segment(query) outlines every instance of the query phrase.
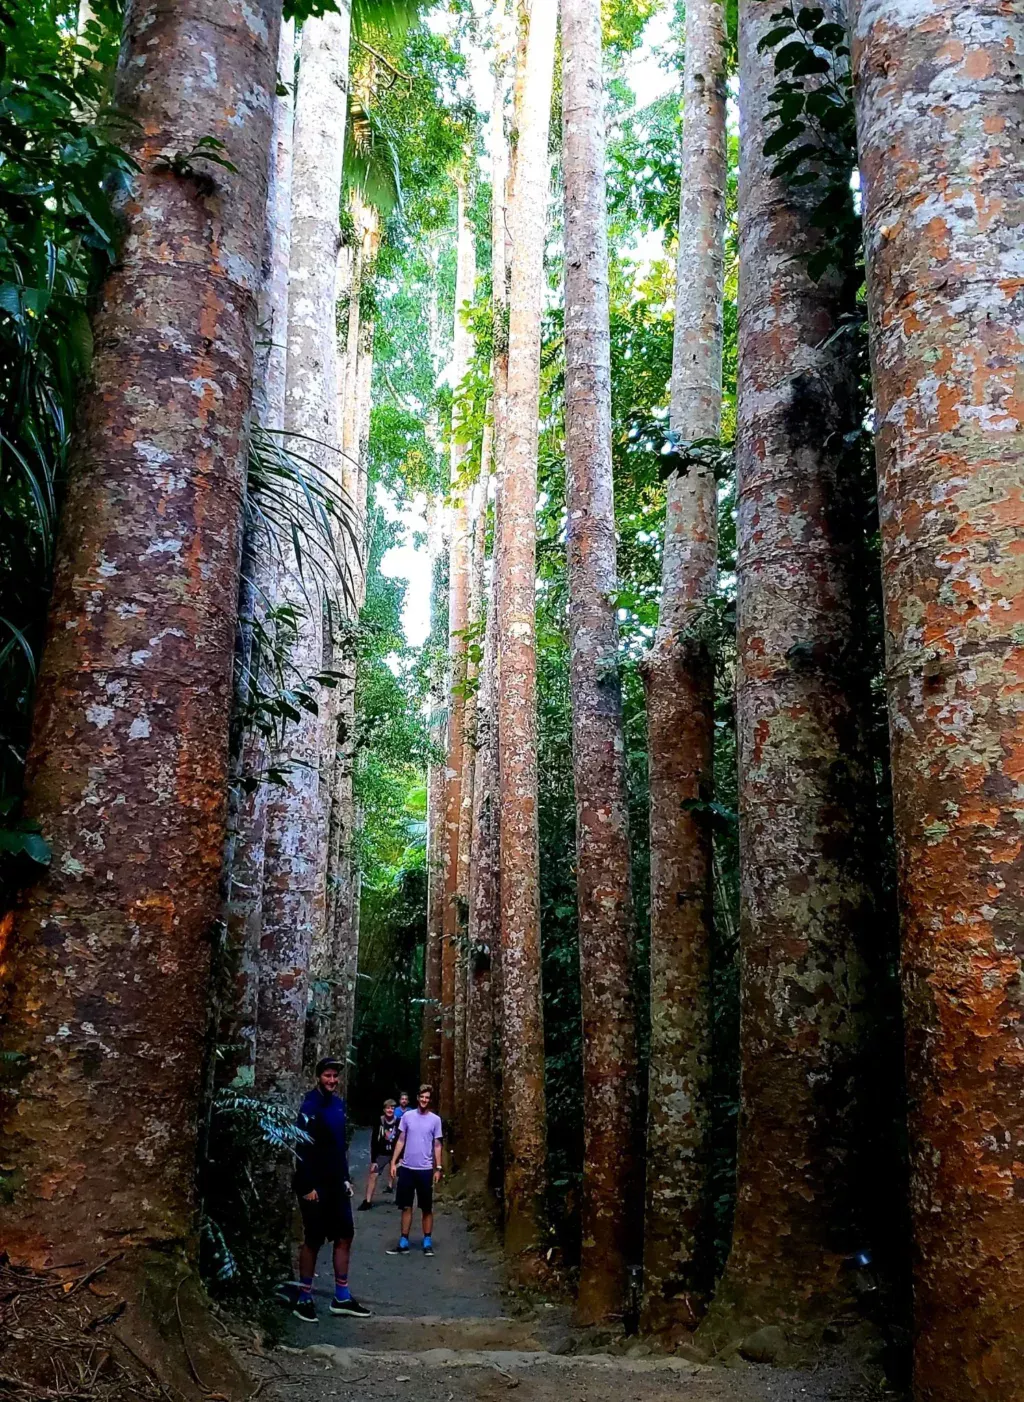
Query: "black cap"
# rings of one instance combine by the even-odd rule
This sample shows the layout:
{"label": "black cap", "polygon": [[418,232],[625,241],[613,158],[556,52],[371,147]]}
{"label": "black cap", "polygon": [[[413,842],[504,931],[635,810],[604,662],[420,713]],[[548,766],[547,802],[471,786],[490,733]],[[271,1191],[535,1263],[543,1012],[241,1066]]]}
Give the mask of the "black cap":
{"label": "black cap", "polygon": [[343,1064],[338,1058],[331,1056],[326,1056],[317,1063],[315,1071],[316,1076],[319,1078],[325,1070],[330,1069],[338,1070],[339,1074],[343,1069]]}

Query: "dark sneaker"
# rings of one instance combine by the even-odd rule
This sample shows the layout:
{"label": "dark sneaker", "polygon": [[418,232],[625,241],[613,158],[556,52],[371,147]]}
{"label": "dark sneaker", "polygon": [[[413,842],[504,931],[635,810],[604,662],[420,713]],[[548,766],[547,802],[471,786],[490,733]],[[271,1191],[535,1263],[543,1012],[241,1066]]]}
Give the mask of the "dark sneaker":
{"label": "dark sneaker", "polygon": [[305,1322],[312,1323],[318,1323],[318,1318],[314,1301],[296,1301],[293,1311],[294,1315]]}
{"label": "dark sneaker", "polygon": [[402,1255],[410,1253],[410,1246],[398,1244],[398,1245],[386,1249],[386,1254],[394,1256],[395,1255]]}
{"label": "dark sneaker", "polygon": [[359,1205],[357,1210],[361,1212],[364,1211],[372,1210],[373,1204],[367,1200],[363,1200]]}
{"label": "dark sneaker", "polygon": [[352,1297],[344,1301],[332,1299],[329,1309],[332,1315],[366,1318],[371,1316],[373,1312]]}
{"label": "dark sneaker", "polygon": [[426,1245],[423,1249],[423,1255],[427,1257],[433,1257],[435,1253],[432,1245]]}

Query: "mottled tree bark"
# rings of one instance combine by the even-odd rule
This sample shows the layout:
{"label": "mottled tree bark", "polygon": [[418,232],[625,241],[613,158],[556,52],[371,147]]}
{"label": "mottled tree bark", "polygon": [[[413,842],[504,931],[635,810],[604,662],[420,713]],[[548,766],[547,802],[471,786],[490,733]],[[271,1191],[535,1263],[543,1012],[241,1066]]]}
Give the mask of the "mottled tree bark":
{"label": "mottled tree bark", "polygon": [[[698,1298],[708,1289],[708,1080],[710,1069],[710,946],[713,929],[713,850],[709,811],[697,807],[713,798],[714,674],[706,609],[717,583],[716,483],[711,469],[694,465],[668,479],[659,625],[653,646],[642,664],[647,706],[651,876],[651,1011],[644,1258],[644,1325],[649,1328],[697,1323]],[[720,0],[690,0],[686,9],[682,166],[670,427],[681,442],[718,437],[721,424],[723,287],[726,162],[725,16]]]}
{"label": "mottled tree bark", "polygon": [[947,1402],[972,1396],[1004,1402],[1019,1398],[1024,1374],[1024,1111],[1021,1097],[1022,819],[1020,682],[1024,656],[1022,433],[1024,414],[1021,226],[1024,219],[1024,13],[1004,0],[890,5],[853,3],[853,41],[875,397],[889,704],[901,912],[915,1243],[915,1395],[923,1402]]}
{"label": "mottled tree bark", "polygon": [[741,878],[741,1090],[737,1203],[733,1244],[719,1299],[739,1317],[822,1324],[847,1303],[841,1259],[861,1241],[853,1201],[865,1000],[862,948],[874,912],[865,869],[867,783],[854,622],[857,515],[850,495],[856,469],[844,461],[844,437],[857,423],[855,364],[848,338],[828,342],[844,306],[837,274],[812,281],[804,261],[821,238],[810,219],[820,191],[771,177],[772,157],[764,155],[767,101],[775,81],[771,54],[758,54],[758,41],[772,26],[770,6],[745,0],[740,9],[740,277],[739,300],[737,705]]}
{"label": "mottled tree bark", "polygon": [[469,887],[465,1109],[462,1134],[462,1165],[474,1187],[488,1182],[494,1104],[493,1055],[494,1027],[492,969],[493,952],[499,936],[497,818],[497,760],[494,715],[496,683],[493,588],[488,599],[485,548],[491,433],[485,428],[481,473],[484,485],[478,527],[474,602],[474,620],[484,624],[483,651],[475,700],[473,801]]}
{"label": "mottled tree bark", "polygon": [[[211,923],[216,917],[225,828],[229,715],[246,456],[280,11],[276,0],[223,4],[215,21],[200,0],[168,6],[135,0],[128,8],[117,80],[117,107],[133,120],[121,137],[140,167],[122,204],[127,230],[119,261],[101,290],[94,325],[95,352],[60,532],[48,638],[39,677],[26,802],[54,851],[49,872],[24,896],[12,945],[2,953],[9,990],[3,1048],[26,1058],[8,1098],[4,1158],[13,1199],[5,1209],[4,1246],[14,1259],[38,1266],[86,1260],[140,1244],[169,1248],[189,1237]],[[223,141],[237,174],[213,166],[208,187],[160,162],[211,134]]]}
{"label": "mottled tree bark", "polygon": [[[424,994],[421,1048],[421,1076],[437,1090],[440,1080],[441,1034],[440,1029],[444,892],[444,867],[445,769],[443,764],[435,762],[428,767],[427,899],[427,923],[424,954]],[[436,648],[443,622],[446,626],[447,585],[442,505],[432,500],[427,509],[428,554],[432,565],[431,636]],[[430,735],[435,751],[440,755],[444,746],[444,722],[443,717],[445,677],[439,658],[435,658],[430,684]]]}
{"label": "mottled tree bark", "polygon": [[[442,958],[442,1007],[440,1083],[440,1114],[450,1120],[455,1110],[456,1029],[456,989],[460,950],[465,931],[466,892],[459,884],[459,843],[461,820],[466,663],[466,630],[468,622],[469,582],[469,530],[467,490],[461,479],[465,445],[458,442],[459,418],[456,400],[451,455],[452,526],[449,575],[449,645],[448,724],[445,799],[444,896]],[[476,271],[475,237],[467,216],[467,190],[460,180],[458,191],[458,253],[451,379],[456,392],[470,365],[471,337],[463,318],[464,307],[473,300]]]}
{"label": "mottled tree bark", "polygon": [[[298,449],[329,477],[338,476],[338,427],[336,422],[335,295],[350,20],[348,5],[341,10],[306,20],[301,34],[294,142],[292,239],[289,278],[288,346],[285,421],[288,432],[304,436]],[[320,947],[325,939],[327,827],[322,764],[326,763],[325,696],[320,693],[320,711],[290,724],[276,764],[288,767],[288,784],[273,791],[268,806],[263,905],[256,1085],[266,1094],[293,1099],[303,1067],[311,966],[322,967]],[[291,668],[304,681],[320,672],[324,664],[323,605],[313,580],[293,555],[287,556],[281,579],[281,601],[296,609],[299,630],[290,658]]]}
{"label": "mottled tree bark", "polygon": [[519,111],[516,174],[511,213],[512,247],[508,375],[503,443],[502,514],[497,571],[499,667],[498,723],[500,783],[500,880],[503,1019],[503,1080],[506,1247],[513,1256],[535,1251],[541,1245],[546,1152],[543,1029],[538,871],[535,568],[539,383],[544,251],[549,191],[548,142],[556,24],[555,6],[534,0],[526,17],[528,36],[523,54],[523,99]]}
{"label": "mottled tree bark", "polygon": [[[269,785],[265,782],[249,787],[266,772],[270,751],[266,737],[254,730],[243,731],[236,717],[245,709],[261,670],[261,660],[254,646],[252,619],[264,617],[277,596],[279,562],[267,535],[249,527],[244,541],[239,598],[239,623],[236,646],[227,840],[225,846],[225,926],[227,983],[220,1012],[214,1077],[218,1084],[241,1088],[252,1087],[255,1071],[265,840]],[[267,430],[279,433],[284,424],[287,342],[288,277],[290,245],[293,118],[294,24],[290,20],[281,25],[276,74],[286,90],[275,97],[261,291],[259,301],[254,393],[254,418]]]}
{"label": "mottled tree bark", "polygon": [[490,471],[491,429],[487,424],[483,431],[480,473],[471,490],[468,526],[470,542],[465,681],[458,874],[458,887],[465,909],[456,987],[455,1119],[460,1138],[465,1106],[468,1041],[468,985],[473,963],[469,940],[469,925],[471,921],[472,844],[475,809],[475,787],[477,747],[479,668],[475,659],[484,600],[488,476]]}
{"label": "mottled tree bark", "polygon": [[563,151],[565,234],[566,458],[568,609],[583,1044],[584,1148],[581,1261],[576,1315],[586,1325],[619,1315],[624,1307],[628,1264],[638,1238],[637,1195],[626,1189],[636,1174],[635,1138],[637,1055],[632,986],[633,921],[621,687],[618,669],[618,633],[614,601],[617,578],[611,444],[611,382],[605,180],[605,143],[600,0],[561,0]]}

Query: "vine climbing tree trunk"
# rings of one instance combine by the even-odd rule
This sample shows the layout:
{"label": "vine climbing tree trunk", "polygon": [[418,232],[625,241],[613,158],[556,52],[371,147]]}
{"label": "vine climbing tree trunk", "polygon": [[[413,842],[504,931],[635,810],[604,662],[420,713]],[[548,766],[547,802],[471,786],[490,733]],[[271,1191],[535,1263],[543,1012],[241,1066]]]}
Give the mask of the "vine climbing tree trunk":
{"label": "vine climbing tree trunk", "polygon": [[[710,1044],[710,952],[713,929],[713,845],[707,804],[713,799],[714,669],[707,608],[717,582],[716,484],[712,468],[695,462],[668,480],[658,633],[642,667],[647,705],[651,875],[651,1008],[644,1258],[644,1324],[649,1329],[697,1323],[700,1299],[709,1289],[708,1155]],[[689,0],[686,11],[682,162],[670,427],[681,442],[718,438],[721,425],[726,138],[725,19],[721,0]]]}
{"label": "vine climbing tree trunk", "polygon": [[577,1314],[585,1325],[616,1316],[625,1307],[628,1267],[639,1233],[639,1215],[630,1209],[637,1195],[622,1190],[635,1176],[637,1046],[632,990],[633,919],[621,687],[618,668],[618,632],[614,601],[617,579],[611,443],[611,387],[604,111],[600,0],[561,0],[563,151],[565,210],[565,382],[568,611],[583,1047],[584,1150],[581,1257]]}
{"label": "vine climbing tree trunk", "polygon": [[1019,1397],[1024,1363],[1024,1200],[1021,1009],[1022,952],[1020,675],[1024,664],[1024,585],[1019,550],[1024,518],[1021,484],[1021,222],[1024,215],[1024,20],[1018,7],[993,1],[883,7],[855,0],[852,25],[874,386],[895,824],[897,836],[913,1185],[911,1199],[915,1239],[915,1398],[939,1402],[975,1396],[1002,1402]]}
{"label": "vine climbing tree trunk", "polygon": [[737,1202],[733,1242],[710,1333],[733,1309],[737,1328],[768,1320],[821,1327],[848,1304],[843,1258],[862,1239],[852,1184],[858,1142],[865,1019],[864,941],[874,913],[865,864],[868,783],[854,616],[857,515],[852,488],[857,470],[845,457],[844,439],[857,425],[855,354],[847,337],[829,340],[845,307],[838,273],[809,276],[806,257],[821,244],[812,213],[821,195],[815,184],[796,186],[770,174],[774,158],[766,155],[768,101],[776,81],[772,56],[758,51],[759,40],[772,28],[771,6],[744,0],[740,7],[739,386],[737,445],[738,653],[737,696],[741,882],[741,1089]]}
{"label": "vine climbing tree trunk", "polygon": [[[264,670],[252,624],[258,618],[264,622],[278,591],[278,560],[271,540],[249,520],[243,548],[236,647],[227,843],[225,847],[225,915],[226,965],[213,1074],[219,1084],[239,1089],[251,1087],[255,1076],[264,864],[269,785],[265,778],[271,748],[263,732],[247,723],[247,706]],[[289,20],[281,24],[277,71],[285,90],[275,97],[259,323],[254,389],[254,419],[278,440],[284,424],[287,343],[288,272],[290,249],[293,121],[294,23]]]}
{"label": "vine climbing tree trunk", "polygon": [[[289,433],[303,436],[302,451],[329,481],[338,477],[338,429],[336,419],[335,296],[350,21],[349,6],[306,21],[301,34],[294,137],[292,238],[289,277],[288,346],[285,423]],[[321,764],[325,761],[325,690],[312,686],[319,706],[291,724],[275,763],[287,769],[287,785],[276,789],[268,804],[256,1085],[265,1093],[293,1100],[303,1068],[311,963],[323,964],[313,950],[325,940],[327,827],[322,796]],[[293,551],[282,571],[281,598],[296,614],[296,639],[288,662],[297,679],[308,683],[324,670],[323,602],[315,582]]]}
{"label": "vine climbing tree trunk", "polygon": [[[123,207],[127,230],[119,261],[101,290],[94,322],[95,353],[63,516],[28,766],[27,813],[39,822],[54,854],[48,874],[24,895],[12,946],[1,953],[8,990],[4,1049],[22,1057],[6,1108],[4,1160],[12,1196],[4,1211],[4,1246],[14,1260],[38,1266],[89,1261],[144,1243],[163,1259],[191,1235],[196,1117],[205,1022],[210,926],[216,917],[225,828],[229,711],[247,445],[280,12],[280,0],[225,1],[215,23],[205,2],[136,0],[128,9],[116,87],[117,106],[129,118],[122,139],[139,165]],[[222,141],[236,172],[214,167],[201,194],[196,171],[175,171],[167,160],[210,135]]]}
{"label": "vine climbing tree trunk", "polygon": [[523,57],[523,98],[518,116],[516,172],[511,214],[513,241],[508,350],[508,378],[504,429],[500,545],[497,569],[499,686],[498,717],[500,785],[500,882],[503,1021],[504,1197],[506,1248],[526,1262],[541,1245],[546,1152],[543,1025],[539,904],[539,840],[537,816],[537,748],[535,574],[538,423],[544,255],[549,189],[548,143],[557,13],[546,0],[521,6],[528,29]]}
{"label": "vine climbing tree trunk", "polygon": [[[466,636],[469,596],[469,531],[467,489],[461,478],[466,445],[458,441],[460,426],[457,400],[453,414],[451,466],[452,525],[449,573],[449,660],[447,756],[445,782],[444,906],[443,910],[440,1114],[450,1120],[455,1110],[456,1031],[456,989],[460,947],[465,931],[466,892],[460,885],[460,844],[466,668]],[[458,188],[458,226],[455,313],[451,376],[456,394],[469,366],[471,338],[463,319],[465,307],[472,302],[476,275],[475,236],[468,218],[466,184],[460,180]]]}

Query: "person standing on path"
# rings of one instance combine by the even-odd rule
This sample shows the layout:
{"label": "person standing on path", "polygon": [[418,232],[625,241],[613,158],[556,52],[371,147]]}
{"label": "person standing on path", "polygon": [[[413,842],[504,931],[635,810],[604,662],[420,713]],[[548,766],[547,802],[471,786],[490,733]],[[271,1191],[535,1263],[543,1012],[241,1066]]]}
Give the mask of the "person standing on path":
{"label": "person standing on path", "polygon": [[317,1084],[304,1098],[296,1123],[305,1135],[297,1151],[297,1164],[293,1180],[303,1224],[303,1239],[299,1253],[300,1292],[293,1313],[304,1322],[317,1323],[317,1315],[312,1293],[318,1253],[325,1240],[332,1240],[335,1288],[329,1311],[336,1315],[366,1317],[372,1313],[352,1296],[347,1283],[354,1228],[351,1201],[352,1190],[347,1157],[345,1103],[338,1093],[341,1062],[328,1056],[316,1065]]}
{"label": "person standing on path", "polygon": [[410,1252],[409,1235],[412,1222],[414,1201],[418,1204],[422,1218],[424,1256],[432,1256],[433,1189],[440,1182],[443,1129],[440,1117],[431,1110],[432,1086],[422,1085],[418,1093],[416,1110],[408,1112],[402,1117],[398,1138],[391,1161],[391,1181],[397,1177],[396,1205],[402,1210],[401,1233],[397,1247],[387,1249],[388,1255],[402,1255]]}
{"label": "person standing on path", "polygon": [[389,1099],[384,1102],[383,1113],[371,1132],[370,1159],[370,1166],[364,1198],[359,1207],[359,1212],[372,1209],[375,1191],[381,1175],[389,1170],[391,1159],[399,1133],[399,1121],[394,1100]]}
{"label": "person standing on path", "polygon": [[409,1108],[409,1095],[405,1092],[401,1092],[399,1098],[398,1106],[396,1110],[396,1119],[400,1121]]}

